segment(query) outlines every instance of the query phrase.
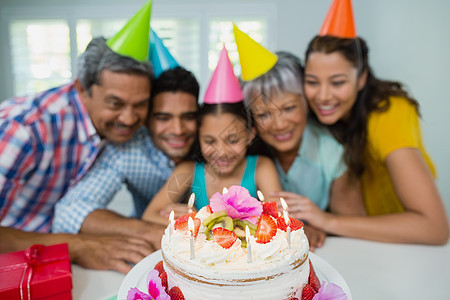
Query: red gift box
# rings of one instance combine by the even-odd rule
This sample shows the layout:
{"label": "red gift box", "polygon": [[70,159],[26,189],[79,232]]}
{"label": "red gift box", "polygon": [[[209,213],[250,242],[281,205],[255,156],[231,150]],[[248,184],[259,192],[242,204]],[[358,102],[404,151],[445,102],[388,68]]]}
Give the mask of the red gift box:
{"label": "red gift box", "polygon": [[26,250],[4,254],[0,254],[0,299],[19,299],[23,300],[36,299],[59,299],[72,299],[71,293],[72,285],[70,256],[69,256],[67,244],[60,244],[50,246],[34,245]]}

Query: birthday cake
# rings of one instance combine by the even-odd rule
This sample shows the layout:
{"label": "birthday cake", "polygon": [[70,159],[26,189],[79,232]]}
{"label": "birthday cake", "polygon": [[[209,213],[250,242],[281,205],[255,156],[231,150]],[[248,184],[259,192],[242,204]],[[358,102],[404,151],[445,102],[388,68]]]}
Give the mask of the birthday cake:
{"label": "birthday cake", "polygon": [[[147,279],[151,299],[182,299],[193,300],[200,299],[311,299],[317,293],[321,285],[309,260],[309,246],[302,222],[279,213],[276,202],[262,203],[249,195],[248,191],[241,187],[233,186],[223,194],[217,193],[210,199],[210,204],[199,211],[182,216],[167,227],[161,243],[162,260],[150,273],[148,278],[152,277],[156,280]],[[128,291],[129,299],[139,299],[140,290],[133,288]],[[151,289],[155,286],[162,286],[164,290]]]}

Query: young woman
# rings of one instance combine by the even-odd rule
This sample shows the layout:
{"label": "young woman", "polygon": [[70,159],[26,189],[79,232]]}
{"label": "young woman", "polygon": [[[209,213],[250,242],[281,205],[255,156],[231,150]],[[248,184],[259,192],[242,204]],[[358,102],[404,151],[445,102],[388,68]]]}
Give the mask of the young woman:
{"label": "young woman", "polygon": [[[271,191],[280,191],[281,188],[275,167],[269,158],[261,156],[247,155],[247,150],[255,135],[250,119],[242,102],[235,103],[203,104],[199,114],[199,136],[200,156],[197,162],[189,161],[179,164],[167,182],[151,202],[143,214],[143,219],[162,224],[167,226],[168,216],[162,215],[161,211],[167,212],[166,206],[176,203],[186,195],[189,196],[190,192],[195,192],[195,206],[197,210],[209,204],[209,200],[214,193],[223,191],[224,187],[229,187],[233,185],[245,186],[253,197],[257,197],[256,193],[257,189],[268,196]],[[186,213],[186,205],[184,205],[184,213]]]}
{"label": "young woman", "polygon": [[[302,67],[298,58],[288,52],[277,52],[277,61],[271,69],[255,79],[243,82],[243,90],[245,102],[251,109],[254,118],[258,136],[269,148],[269,152],[274,159],[284,192],[272,193],[272,196],[283,197],[287,203],[290,216],[302,219],[301,211],[303,210],[300,200],[310,201],[322,210],[329,210],[343,214],[349,213],[363,215],[364,211],[357,183],[353,184],[349,183],[342,158],[343,148],[326,129],[307,119],[308,107],[303,95],[302,80]],[[312,250],[323,245],[326,236],[323,231],[306,224],[305,229]]]}
{"label": "young woman", "polygon": [[360,38],[340,38],[328,36],[317,36],[310,43],[305,54],[305,68],[304,91],[310,107],[318,121],[330,129],[336,138],[343,144],[345,151],[345,161],[353,179],[360,180],[366,210],[368,217],[354,217],[331,214],[321,210],[313,203],[307,199],[301,199],[300,203],[302,207],[299,217],[331,234],[388,242],[435,244],[445,244],[449,236],[449,227],[445,209],[434,180],[436,174],[435,169],[424,147],[421,136],[419,120],[419,104],[409,96],[400,83],[381,80],[375,77],[368,63],[368,49],[364,40]]}

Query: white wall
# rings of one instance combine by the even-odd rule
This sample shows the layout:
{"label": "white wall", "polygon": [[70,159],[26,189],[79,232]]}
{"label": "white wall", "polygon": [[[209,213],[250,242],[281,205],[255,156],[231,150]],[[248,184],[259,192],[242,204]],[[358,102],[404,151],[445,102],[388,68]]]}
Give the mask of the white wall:
{"label": "white wall", "polygon": [[[421,103],[423,134],[426,145],[437,167],[439,175],[437,183],[450,215],[450,159],[446,157],[450,152],[450,122],[448,118],[450,111],[450,78],[446,71],[450,70],[450,59],[448,54],[450,47],[450,19],[447,15],[450,11],[450,1],[446,0],[381,0],[373,1],[353,0],[355,18],[358,34],[367,40],[370,50],[370,58],[372,67],[379,78],[403,81],[416,99]],[[302,57],[308,41],[318,32],[330,4],[332,0],[230,0],[226,1],[218,0],[154,0],[153,16],[158,15],[158,10],[166,5],[181,4],[227,4],[231,7],[237,3],[253,4],[257,6],[263,3],[276,3],[278,7],[275,13],[275,31],[270,32],[276,50],[288,50]],[[92,1],[97,6],[102,5],[109,6],[113,3],[125,3],[119,0],[84,0],[72,1],[40,0],[38,5],[46,5],[70,3],[70,5],[90,5]],[[34,4],[35,0],[1,0],[0,7]],[[0,72],[0,99],[9,96],[4,94],[5,72]],[[139,7],[145,1],[141,0],[130,0],[126,3]],[[3,58],[8,48],[2,43],[0,47],[0,58]],[[0,70],[8,66],[8,62],[0,59]]]}

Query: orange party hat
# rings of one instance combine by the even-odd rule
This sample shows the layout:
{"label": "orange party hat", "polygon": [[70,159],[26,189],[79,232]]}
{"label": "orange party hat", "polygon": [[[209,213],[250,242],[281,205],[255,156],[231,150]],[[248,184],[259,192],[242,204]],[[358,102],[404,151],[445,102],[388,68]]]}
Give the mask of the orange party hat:
{"label": "orange party hat", "polygon": [[326,18],[319,33],[319,36],[332,36],[342,38],[356,38],[357,36],[355,27],[351,0],[334,0],[329,10]]}

